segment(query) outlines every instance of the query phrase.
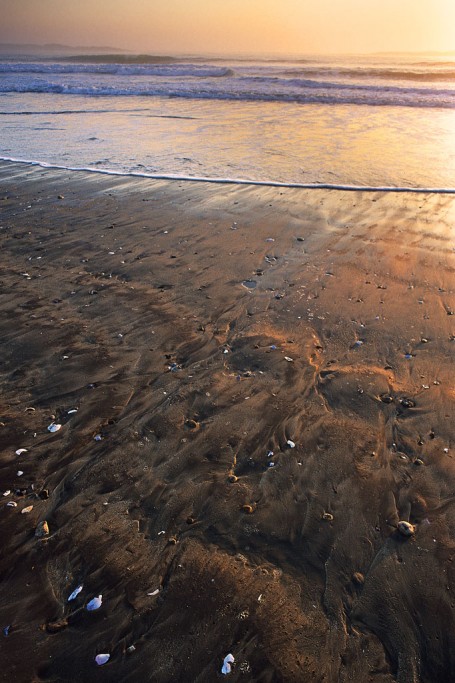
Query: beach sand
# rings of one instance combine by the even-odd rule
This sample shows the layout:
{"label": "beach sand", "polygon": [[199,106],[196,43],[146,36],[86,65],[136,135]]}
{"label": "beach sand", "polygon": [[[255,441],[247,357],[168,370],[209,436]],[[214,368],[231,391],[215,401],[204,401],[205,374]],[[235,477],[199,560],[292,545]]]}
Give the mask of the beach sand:
{"label": "beach sand", "polygon": [[[220,680],[274,682],[447,682],[455,680],[455,542],[454,341],[455,197],[432,194],[326,191],[152,180],[55,170],[4,162],[0,163],[1,316],[1,488],[11,493],[1,498],[0,627],[12,626],[0,642],[0,681],[208,682]],[[222,677],[221,666],[228,652],[236,658],[231,674]],[[407,538],[397,530],[399,520],[412,522],[415,533]],[[102,593],[101,609],[90,613],[84,606]],[[35,538],[38,523],[47,520],[49,535]],[[96,654],[112,655],[105,667],[95,665]],[[84,587],[74,602],[66,599],[79,583]],[[62,425],[54,434],[47,429],[52,422]]]}

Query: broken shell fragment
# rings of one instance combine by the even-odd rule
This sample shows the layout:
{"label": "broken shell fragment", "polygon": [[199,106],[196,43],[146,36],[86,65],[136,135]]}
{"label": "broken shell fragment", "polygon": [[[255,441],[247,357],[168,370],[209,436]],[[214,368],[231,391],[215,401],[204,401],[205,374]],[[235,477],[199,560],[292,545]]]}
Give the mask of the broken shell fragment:
{"label": "broken shell fragment", "polygon": [[83,585],[82,584],[78,586],[77,586],[70,595],[67,600],[68,602],[74,600],[79,594],[82,590],[83,589]]}
{"label": "broken shell fragment", "polygon": [[287,442],[286,443],[289,448],[295,448],[296,444],[291,440],[287,440]]}
{"label": "broken shell fragment", "polygon": [[15,451],[16,455],[20,456],[22,454],[28,452],[27,449],[23,448],[21,448]]}
{"label": "broken shell fragment", "polygon": [[110,657],[110,654],[104,653],[106,654],[100,654],[95,657],[95,660],[98,666],[101,666],[105,664],[109,661]]}
{"label": "broken shell fragment", "polygon": [[10,501],[5,505],[8,507],[17,507],[17,503],[14,501]]}
{"label": "broken shell fragment", "polygon": [[33,505],[25,507],[21,510],[21,514],[26,514],[31,512],[33,508]]}
{"label": "broken shell fragment", "polygon": [[406,521],[399,521],[398,524],[398,531],[404,536],[409,537],[415,534],[415,526]]}
{"label": "broken shell fragment", "polygon": [[254,509],[252,505],[248,504],[244,504],[241,509],[245,512],[245,513],[250,514],[254,512]]}
{"label": "broken shell fragment", "polygon": [[231,666],[235,661],[235,660],[234,656],[230,653],[224,658],[222,667],[221,672],[224,675],[231,673]]}
{"label": "broken shell fragment", "polygon": [[359,572],[355,572],[352,577],[353,582],[359,586],[364,584],[365,580],[365,578],[363,574]]}
{"label": "broken shell fragment", "polygon": [[100,608],[102,604],[102,595],[100,594],[87,603],[86,608],[89,611],[94,611]]}
{"label": "broken shell fragment", "polygon": [[63,425],[52,422],[47,428],[49,432],[54,433],[60,430],[62,426]]}
{"label": "broken shell fragment", "polygon": [[332,514],[327,512],[324,512],[322,516],[322,519],[328,521],[333,521],[334,518]]}

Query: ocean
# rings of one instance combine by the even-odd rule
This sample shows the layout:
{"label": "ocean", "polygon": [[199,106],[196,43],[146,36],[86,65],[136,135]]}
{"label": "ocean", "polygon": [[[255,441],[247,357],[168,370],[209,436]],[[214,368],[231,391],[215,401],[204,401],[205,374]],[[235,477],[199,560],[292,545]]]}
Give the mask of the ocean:
{"label": "ocean", "polygon": [[312,185],[455,189],[455,55],[380,55],[353,57],[251,58],[112,56],[36,59],[0,58],[0,157],[68,168],[80,168],[117,173]]}

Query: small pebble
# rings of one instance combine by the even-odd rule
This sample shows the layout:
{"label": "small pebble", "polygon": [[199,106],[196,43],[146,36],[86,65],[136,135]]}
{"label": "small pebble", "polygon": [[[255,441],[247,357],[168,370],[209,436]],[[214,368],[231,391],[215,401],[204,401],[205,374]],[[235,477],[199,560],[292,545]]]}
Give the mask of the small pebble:
{"label": "small pebble", "polygon": [[386,404],[389,404],[393,402],[393,397],[389,394],[382,394],[380,397],[381,401]]}
{"label": "small pebble", "polygon": [[409,537],[415,534],[415,526],[406,521],[399,521],[398,524],[398,530],[400,534],[406,537]]}
{"label": "small pebble", "polygon": [[35,537],[39,538],[43,538],[49,535],[50,531],[49,528],[48,523],[45,519],[37,525],[35,532]]}
{"label": "small pebble", "polygon": [[363,585],[365,581],[364,575],[363,574],[359,572],[355,572],[352,577],[353,582],[357,584],[358,585]]}
{"label": "small pebble", "polygon": [[68,622],[67,619],[61,619],[61,620],[54,622],[50,622],[46,624],[46,631],[49,633],[54,634],[59,632],[66,628],[68,626]]}
{"label": "small pebble", "polygon": [[410,408],[415,407],[415,402],[412,400],[408,398],[401,398],[400,401],[401,405],[406,408]]}

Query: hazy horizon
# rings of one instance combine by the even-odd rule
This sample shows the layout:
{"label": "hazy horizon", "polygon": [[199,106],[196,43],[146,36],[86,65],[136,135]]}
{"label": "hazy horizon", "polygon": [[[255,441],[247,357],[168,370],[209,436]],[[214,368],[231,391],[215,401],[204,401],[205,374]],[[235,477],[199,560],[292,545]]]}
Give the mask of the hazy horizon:
{"label": "hazy horizon", "polygon": [[367,7],[358,0],[340,0],[335,4],[330,0],[321,0],[317,5],[300,0],[232,0],[228,3],[217,3],[212,0],[195,0],[190,4],[182,0],[169,0],[165,3],[153,4],[139,0],[80,0],[77,4],[68,0],[41,0],[39,4],[32,0],[0,0],[2,23],[0,27],[0,43],[47,45],[58,44],[90,49],[107,46],[127,52],[157,54],[220,54],[224,55],[247,54],[366,54],[390,52],[455,52],[455,5],[452,0],[420,0],[418,6],[411,0],[401,0],[399,5],[391,0],[370,0]]}
{"label": "hazy horizon", "polygon": [[[115,54],[137,56],[142,55],[162,57],[211,58],[243,58],[266,57],[270,58],[289,57],[299,58],[308,57],[344,57],[394,55],[423,55],[446,56],[455,55],[455,50],[381,50],[360,52],[348,51],[335,53],[309,52],[268,52],[264,51],[258,52],[231,52],[213,51],[209,52],[197,51],[136,51],[112,45],[72,45],[60,43],[22,43],[0,42],[0,51],[5,48],[28,48],[32,52],[26,53],[28,57],[34,55],[33,48],[37,55],[47,49],[52,49],[56,56],[59,49],[68,53],[68,56],[88,55],[92,54],[107,55],[111,52]],[[19,53],[10,52],[11,56],[21,55]]]}

